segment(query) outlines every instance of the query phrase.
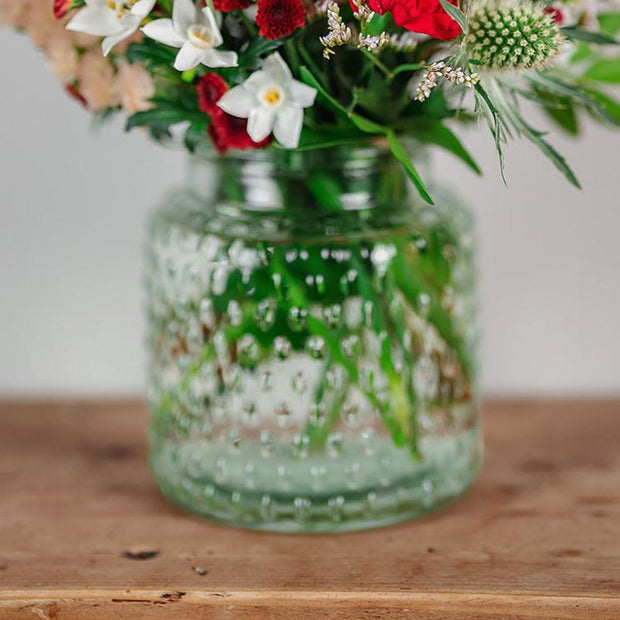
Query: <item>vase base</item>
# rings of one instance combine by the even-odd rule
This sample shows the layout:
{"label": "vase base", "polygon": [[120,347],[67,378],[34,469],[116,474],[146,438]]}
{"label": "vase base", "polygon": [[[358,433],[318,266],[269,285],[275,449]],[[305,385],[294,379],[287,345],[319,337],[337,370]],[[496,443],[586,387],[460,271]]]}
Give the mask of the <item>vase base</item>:
{"label": "vase base", "polygon": [[[339,471],[349,472],[341,481],[333,475],[324,480],[324,488],[306,488],[298,480],[290,479],[290,489],[281,481],[263,477],[244,476],[242,485],[230,474],[225,481],[196,469],[197,454],[204,456],[204,448],[195,445],[193,449],[186,448],[181,456],[171,445],[161,445],[153,451],[152,464],[155,476],[164,495],[173,502],[197,514],[235,527],[285,533],[333,533],[377,528],[426,515],[447,505],[464,493],[476,477],[482,463],[482,446],[479,431],[470,430],[449,438],[422,440],[422,460],[416,461],[405,451],[390,447],[390,472],[399,474],[388,479],[378,471],[366,471],[357,461],[347,462],[346,454],[339,458]],[[305,471],[314,471],[311,457],[304,462]],[[353,469],[359,477],[354,482],[349,474]],[[372,459],[377,464],[382,459]]]}

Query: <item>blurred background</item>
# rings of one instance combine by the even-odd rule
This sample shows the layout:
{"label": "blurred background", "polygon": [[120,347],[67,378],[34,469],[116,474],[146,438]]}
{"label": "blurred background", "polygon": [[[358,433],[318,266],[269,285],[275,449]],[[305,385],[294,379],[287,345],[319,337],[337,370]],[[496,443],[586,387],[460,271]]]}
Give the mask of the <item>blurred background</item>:
{"label": "blurred background", "polygon": [[[88,114],[67,97],[27,38],[4,30],[0,34],[0,213],[0,395],[138,395],[143,388],[141,253],[145,215],[171,185],[183,178],[184,155],[154,146],[139,131],[126,136],[119,121],[94,134]],[[543,395],[605,396],[620,395],[620,132],[590,125],[578,142],[557,134],[552,141],[575,168],[585,190],[576,192],[534,148],[525,143],[514,143],[507,156],[508,190],[500,179],[492,141],[487,131],[470,129],[463,139],[484,169],[484,179],[476,178],[449,156],[436,155],[436,169],[475,206],[478,220],[483,382],[488,396]]]}

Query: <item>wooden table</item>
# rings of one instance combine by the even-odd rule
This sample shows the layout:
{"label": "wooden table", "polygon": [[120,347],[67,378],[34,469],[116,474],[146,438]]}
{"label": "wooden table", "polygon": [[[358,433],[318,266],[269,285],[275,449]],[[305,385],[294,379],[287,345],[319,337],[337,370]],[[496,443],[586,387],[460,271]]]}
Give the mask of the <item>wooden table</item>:
{"label": "wooden table", "polygon": [[2,403],[0,411],[0,619],[77,620],[123,618],[207,619],[408,618],[438,619],[455,618],[620,618],[620,401],[537,402],[494,402],[486,407],[487,457],[483,475],[465,498],[443,512],[418,521],[376,531],[336,535],[278,535],[238,530],[201,520],[168,504],[155,489],[145,461],[145,409],[136,402]]}

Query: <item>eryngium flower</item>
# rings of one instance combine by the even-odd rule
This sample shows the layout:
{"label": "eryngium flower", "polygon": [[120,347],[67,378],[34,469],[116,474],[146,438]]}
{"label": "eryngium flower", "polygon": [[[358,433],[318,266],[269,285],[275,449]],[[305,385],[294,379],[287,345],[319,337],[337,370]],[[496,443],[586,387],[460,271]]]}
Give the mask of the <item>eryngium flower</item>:
{"label": "eryngium flower", "polygon": [[501,1],[481,4],[473,3],[468,18],[468,26],[464,44],[468,58],[484,67],[496,69],[538,69],[544,67],[557,53],[564,40],[560,33],[559,26],[549,14],[545,12],[544,7],[527,1],[515,2]]}

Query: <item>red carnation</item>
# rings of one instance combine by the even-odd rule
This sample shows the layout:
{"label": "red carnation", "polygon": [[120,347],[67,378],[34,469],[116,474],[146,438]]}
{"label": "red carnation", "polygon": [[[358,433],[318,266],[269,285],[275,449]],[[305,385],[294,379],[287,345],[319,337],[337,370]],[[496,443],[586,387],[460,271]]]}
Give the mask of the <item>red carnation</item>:
{"label": "red carnation", "polygon": [[259,35],[272,40],[279,39],[288,36],[296,29],[304,26],[306,12],[303,4],[301,0],[259,0],[257,7],[256,23],[259,27]]}
{"label": "red carnation", "polygon": [[208,132],[216,148],[220,154],[224,154],[230,149],[254,149],[263,148],[271,142],[271,137],[258,143],[253,141],[247,133],[247,119],[237,118],[226,113],[216,105],[219,100],[228,89],[228,85],[222,77],[215,73],[206,73],[200,80],[197,86],[199,108],[210,117],[211,122]]}
{"label": "red carnation", "polygon": [[257,143],[252,140],[247,132],[247,119],[238,118],[221,111],[221,114],[211,116],[211,124],[208,131],[211,138],[218,152],[223,155],[230,149],[238,149],[242,150],[263,148],[269,145],[271,141],[271,136]]}
{"label": "red carnation", "polygon": [[215,73],[211,72],[202,76],[197,86],[198,100],[200,110],[211,116],[222,111],[216,104],[228,89],[228,85],[222,77]]}
{"label": "red carnation", "polygon": [[[368,0],[368,5],[371,10],[382,15],[391,12],[397,25],[414,32],[425,34],[438,39],[447,40],[456,38],[461,32],[461,28],[445,11],[438,0]],[[450,0],[451,3],[457,5],[457,0]]]}
{"label": "red carnation", "polygon": [[247,9],[251,4],[251,0],[214,0],[214,7],[216,11],[220,11],[226,13],[237,10]]}

